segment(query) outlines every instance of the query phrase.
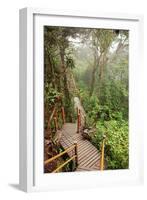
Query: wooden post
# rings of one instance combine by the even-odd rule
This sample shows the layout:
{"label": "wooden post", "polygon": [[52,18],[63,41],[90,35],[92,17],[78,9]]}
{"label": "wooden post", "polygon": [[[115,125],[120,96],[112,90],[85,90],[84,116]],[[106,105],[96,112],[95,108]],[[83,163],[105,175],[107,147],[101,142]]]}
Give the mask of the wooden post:
{"label": "wooden post", "polygon": [[100,170],[104,170],[104,152],[105,140],[105,136],[102,142],[101,155],[100,166]]}
{"label": "wooden post", "polygon": [[81,110],[79,108],[79,125],[81,128]]}
{"label": "wooden post", "polygon": [[81,125],[81,110],[77,108],[77,133],[79,133]]}
{"label": "wooden post", "polygon": [[62,105],[61,109],[62,119],[64,125],[65,123],[65,114],[64,107]]}
{"label": "wooden post", "polygon": [[84,126],[86,126],[86,116],[84,116]]}
{"label": "wooden post", "polygon": [[58,129],[58,126],[57,117],[54,117],[54,119],[55,131],[59,130]]}
{"label": "wooden post", "polygon": [[54,116],[56,111],[56,107],[54,105],[54,107],[48,121],[47,129],[47,133],[49,133],[49,135],[47,136],[48,138],[51,132],[51,137],[52,139],[51,126],[52,119]]}
{"label": "wooden post", "polygon": [[78,106],[76,109],[77,109],[77,117],[79,113],[79,111]]}
{"label": "wooden post", "polygon": [[80,114],[78,114],[77,119],[77,133],[79,133],[80,127]]}
{"label": "wooden post", "polygon": [[75,160],[76,168],[78,164],[78,155],[77,142],[74,142],[75,148],[75,155],[76,155]]}

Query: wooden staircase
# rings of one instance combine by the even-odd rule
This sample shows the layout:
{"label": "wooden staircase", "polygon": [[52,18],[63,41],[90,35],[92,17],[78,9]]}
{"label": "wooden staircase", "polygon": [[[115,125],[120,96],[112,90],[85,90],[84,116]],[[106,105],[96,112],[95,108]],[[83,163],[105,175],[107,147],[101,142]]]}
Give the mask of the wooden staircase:
{"label": "wooden staircase", "polygon": [[[63,127],[61,136],[60,143],[65,150],[75,143],[77,143],[77,155],[78,165],[76,171],[86,171],[99,170],[100,168],[100,154],[96,148],[88,141],[84,139],[83,138],[81,134],[82,133],[77,133],[77,127],[76,123],[66,123]],[[70,152],[69,155],[71,157],[73,156],[73,152]]]}

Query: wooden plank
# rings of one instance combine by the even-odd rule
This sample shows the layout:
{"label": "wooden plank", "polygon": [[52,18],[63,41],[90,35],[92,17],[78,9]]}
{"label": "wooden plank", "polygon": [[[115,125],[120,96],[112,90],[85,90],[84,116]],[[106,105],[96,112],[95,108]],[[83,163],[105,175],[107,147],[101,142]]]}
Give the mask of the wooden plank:
{"label": "wooden plank", "polygon": [[[77,142],[77,146],[78,164],[79,164],[77,170],[77,171],[80,170],[82,171],[82,169],[88,171],[95,170],[95,169],[98,170],[99,168],[99,162],[100,156],[98,151],[88,140],[84,140],[81,134],[79,133],[78,135],[76,132],[76,124],[68,123],[66,123],[63,127],[62,132],[62,136],[60,142],[60,144],[64,147],[62,148],[66,148],[72,144],[76,141]],[[68,152],[69,156],[71,157],[73,156],[73,152]],[[79,167],[80,164],[81,170]],[[87,166],[87,170],[86,169]]]}
{"label": "wooden plank", "polygon": [[85,160],[87,158],[95,156],[93,155],[98,155],[98,153],[93,153],[93,152],[92,148],[89,152],[87,150],[86,152],[81,154],[82,153],[78,153],[79,159],[82,163],[82,160]]}
{"label": "wooden plank", "polygon": [[61,146],[64,148],[68,147],[69,145],[63,141],[60,141]]}
{"label": "wooden plank", "polygon": [[59,140],[62,142],[63,140],[65,144],[66,143],[69,147],[72,143],[73,144],[70,140],[64,139]]}
{"label": "wooden plank", "polygon": [[99,157],[96,159],[92,160],[89,162],[87,162],[87,165],[85,166],[90,167],[92,168],[96,166],[100,166],[100,158]]}
{"label": "wooden plank", "polygon": [[78,141],[79,147],[81,148],[86,145],[90,145],[86,142]]}
{"label": "wooden plank", "polygon": [[88,152],[89,156],[91,151],[92,153],[93,154],[97,153],[99,152],[95,151],[96,150],[91,147],[88,147],[86,146],[82,148],[83,149],[78,148],[79,154],[82,155],[87,155]]}
{"label": "wooden plank", "polygon": [[[98,159],[96,161],[97,155],[94,155],[92,158],[92,156],[87,157],[89,156],[85,156],[85,159],[81,158],[83,159],[79,159],[79,164],[84,165],[82,166],[86,166],[90,164],[88,163],[93,163],[93,157],[94,157],[95,162],[95,164]],[[92,164],[92,166],[93,166],[93,165]]]}
{"label": "wooden plank", "polygon": [[100,170],[98,169],[100,168],[96,167],[91,168],[83,166],[77,166],[79,167],[75,170],[78,171],[89,171]]}
{"label": "wooden plank", "polygon": [[[95,163],[100,160],[100,154],[95,154],[95,156],[91,157],[91,160],[90,160],[86,163],[90,166],[92,166],[92,162],[94,166],[94,162]],[[90,165],[90,163],[91,163],[91,164]]]}
{"label": "wooden plank", "polygon": [[73,135],[73,137],[71,138],[79,140],[80,142],[82,139],[80,134],[78,135]]}
{"label": "wooden plank", "polygon": [[79,155],[87,155],[88,153],[89,156],[93,156],[94,154],[98,154],[98,152],[94,149],[92,147],[88,148],[90,147],[87,148],[88,147],[83,148],[82,150],[78,149]]}
{"label": "wooden plank", "polygon": [[78,142],[79,146],[79,150],[82,151],[84,151],[82,150],[86,148],[84,147],[91,149],[93,149],[94,152],[98,152],[96,148],[93,146],[89,144],[86,144],[86,143],[82,145],[81,146]]}
{"label": "wooden plank", "polygon": [[93,161],[92,163],[88,165],[88,167],[93,168],[99,168],[100,171],[100,159],[96,160],[95,163]]}
{"label": "wooden plank", "polygon": [[91,168],[96,167],[98,166],[100,170],[100,159],[98,159],[93,161],[89,164],[88,163],[88,167],[93,167]]}
{"label": "wooden plank", "polygon": [[65,141],[67,141],[71,143],[73,143],[73,142],[72,138],[68,137],[64,135],[63,135],[61,139]]}
{"label": "wooden plank", "polygon": [[[64,149],[65,150],[70,146],[73,144],[69,145],[63,142],[62,143],[60,142],[61,145]],[[69,157],[71,157],[75,154],[75,150],[74,149],[68,152],[67,153]]]}
{"label": "wooden plank", "polygon": [[84,160],[81,164],[81,165],[85,166],[83,165],[87,166],[93,162],[94,161],[95,163],[95,161],[98,157],[98,155],[96,154],[92,157],[93,156],[89,156],[89,158]]}

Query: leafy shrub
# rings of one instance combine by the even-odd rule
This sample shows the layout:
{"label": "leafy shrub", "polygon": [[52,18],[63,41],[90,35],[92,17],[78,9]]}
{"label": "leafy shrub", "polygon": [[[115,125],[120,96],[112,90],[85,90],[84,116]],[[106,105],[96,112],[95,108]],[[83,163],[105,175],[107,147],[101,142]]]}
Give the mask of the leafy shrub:
{"label": "leafy shrub", "polygon": [[113,120],[109,120],[111,121],[106,121],[102,122],[102,121],[97,122],[96,128],[97,126],[97,131],[93,137],[92,138],[92,143],[99,149],[97,150],[101,150],[101,145],[103,138],[104,134],[106,135],[105,150],[105,155],[106,165],[107,169],[124,169],[128,168],[129,160],[129,156],[128,149],[129,151],[128,134],[128,124],[127,122],[123,120],[119,121]]}
{"label": "leafy shrub", "polygon": [[44,87],[45,87],[44,90],[44,97],[45,103],[48,107],[48,109],[54,105],[55,105],[56,101],[60,98],[61,98],[62,94],[57,91],[53,88],[52,88],[50,84],[46,83]]}
{"label": "leafy shrub", "polygon": [[128,168],[129,160],[129,149],[128,126],[128,122],[126,118],[124,118],[122,110],[118,111],[117,108],[115,111],[110,105],[104,104],[105,105],[100,104],[98,97],[94,95],[89,98],[89,96],[87,92],[83,91],[81,91],[81,95],[83,100],[83,105],[85,110],[87,114],[86,118],[87,124],[87,126],[92,126],[96,128],[96,129],[95,133],[91,136],[91,142],[96,146],[99,151],[101,151],[101,146],[104,135],[106,135],[105,146],[105,155],[106,165],[107,169],[124,169]]}
{"label": "leafy shrub", "polygon": [[129,160],[129,151],[128,132],[128,123],[125,121],[117,121],[113,120],[109,122],[107,122],[107,130],[108,130],[107,134],[106,149],[106,154],[107,168],[110,169],[124,169],[128,168]]}

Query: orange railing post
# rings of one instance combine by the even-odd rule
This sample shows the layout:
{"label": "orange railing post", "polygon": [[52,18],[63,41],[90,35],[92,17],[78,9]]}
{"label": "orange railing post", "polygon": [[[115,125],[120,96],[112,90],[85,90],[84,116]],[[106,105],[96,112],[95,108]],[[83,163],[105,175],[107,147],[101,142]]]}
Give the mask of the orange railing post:
{"label": "orange railing post", "polygon": [[104,170],[104,155],[105,141],[105,135],[102,142],[101,153],[100,166],[100,170]]}
{"label": "orange railing post", "polygon": [[79,108],[79,125],[81,128],[81,110]]}
{"label": "orange railing post", "polygon": [[75,148],[75,154],[76,158],[75,156],[75,163],[77,167],[78,164],[78,149],[77,142],[74,142]]}
{"label": "orange railing post", "polygon": [[53,117],[55,115],[56,109],[54,106],[51,116],[49,118],[47,127],[48,131],[50,129],[50,125]]}
{"label": "orange railing post", "polygon": [[65,114],[64,107],[62,105],[61,109],[62,119],[64,125],[65,123]]}
{"label": "orange railing post", "polygon": [[79,111],[78,106],[76,109],[77,109],[77,117],[79,113]]}
{"label": "orange railing post", "polygon": [[81,122],[80,117],[80,111],[77,107],[77,133],[79,133],[80,129]]}
{"label": "orange railing post", "polygon": [[58,124],[57,117],[57,113],[56,111],[54,115],[54,119],[55,131],[59,130],[58,129]]}
{"label": "orange railing post", "polygon": [[59,130],[58,129],[58,126],[57,117],[54,117],[54,119],[55,131]]}

